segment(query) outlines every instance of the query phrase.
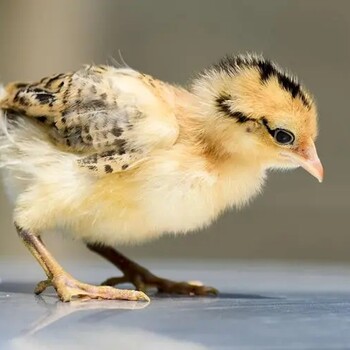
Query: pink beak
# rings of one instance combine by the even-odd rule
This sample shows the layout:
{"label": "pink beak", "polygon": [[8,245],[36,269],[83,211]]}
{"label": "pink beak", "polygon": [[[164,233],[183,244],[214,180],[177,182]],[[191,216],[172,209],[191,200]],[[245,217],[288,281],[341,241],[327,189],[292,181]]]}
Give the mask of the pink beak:
{"label": "pink beak", "polygon": [[316,148],[314,142],[310,139],[306,147],[300,147],[291,153],[283,154],[302,167],[308,172],[316,178],[317,178],[319,182],[322,182],[324,173],[323,167],[321,162],[317,154]]}

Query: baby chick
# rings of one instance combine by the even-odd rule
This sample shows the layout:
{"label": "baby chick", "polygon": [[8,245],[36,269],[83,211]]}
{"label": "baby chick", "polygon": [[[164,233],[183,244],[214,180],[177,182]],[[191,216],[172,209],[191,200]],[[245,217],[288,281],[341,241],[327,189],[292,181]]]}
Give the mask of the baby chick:
{"label": "baby chick", "polygon": [[[72,73],[55,75],[34,83],[12,83],[5,88],[0,104],[1,111],[0,164],[5,170],[6,187],[15,193],[15,224],[20,237],[45,271],[48,280],[39,283],[35,293],[40,293],[49,285],[53,286],[61,300],[69,301],[75,298],[149,300],[143,292],[152,285],[162,292],[201,295],[216,293],[214,288],[183,282],[178,283],[160,278],[118,253],[113,247],[118,244],[145,241],[169,232],[182,234],[208,225],[226,209],[234,206],[240,207],[260,192],[268,169],[275,168],[281,169],[302,167],[322,182],[323,170],[314,145],[317,134],[317,121],[315,104],[309,94],[296,80],[273,63],[260,56],[246,54],[226,57],[200,74],[187,90],[168,84],[129,68],[116,68],[108,66],[89,66]],[[123,272],[125,276],[107,280],[104,286],[93,286],[80,282],[67,273],[50,254],[39,236],[44,232],[53,230],[70,232],[74,237],[82,239],[90,249],[105,257]],[[132,282],[138,291],[117,289],[110,286],[124,282]]]}

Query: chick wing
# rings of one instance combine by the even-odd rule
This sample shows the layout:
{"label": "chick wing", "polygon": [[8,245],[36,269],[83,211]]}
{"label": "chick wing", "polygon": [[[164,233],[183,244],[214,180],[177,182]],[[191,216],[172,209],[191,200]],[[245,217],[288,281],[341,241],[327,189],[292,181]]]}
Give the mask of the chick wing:
{"label": "chick wing", "polygon": [[0,104],[10,117],[16,117],[21,116],[35,119],[44,132],[48,134],[51,142],[61,149],[81,155],[77,161],[79,166],[100,175],[129,169],[140,161],[146,158],[151,151],[160,147],[169,147],[174,144],[177,138],[179,127],[171,106],[164,94],[166,89],[165,85],[147,76],[130,69],[121,69],[105,66],[88,66],[73,73],[59,74],[45,78],[35,83],[13,83],[6,87],[7,94]]}

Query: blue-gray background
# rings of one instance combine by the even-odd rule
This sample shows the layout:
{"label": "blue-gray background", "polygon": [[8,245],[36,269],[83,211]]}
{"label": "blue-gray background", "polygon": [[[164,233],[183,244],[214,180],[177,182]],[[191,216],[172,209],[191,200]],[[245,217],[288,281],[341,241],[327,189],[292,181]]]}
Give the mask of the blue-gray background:
{"label": "blue-gray background", "polygon": [[[5,83],[14,80],[36,80],[46,75],[75,69],[85,63],[107,63],[121,51],[124,59],[130,66],[170,82],[185,84],[193,73],[214,62],[226,53],[252,51],[261,52],[298,74],[318,100],[320,120],[320,137],[316,145],[325,168],[325,180],[322,185],[301,170],[288,173],[271,173],[264,193],[247,208],[227,213],[208,229],[182,237],[168,237],[137,247],[123,247],[122,250],[134,256],[174,258],[213,258],[282,259],[349,260],[350,233],[349,228],[350,208],[349,204],[350,190],[348,181],[350,168],[349,151],[349,123],[350,2],[346,0],[240,0],[181,0],[175,1],[153,0],[144,1],[78,0],[49,1],[45,0],[0,0],[0,81]],[[0,257],[8,255],[29,259],[29,255],[17,238],[11,223],[11,210],[2,188],[0,195]],[[48,243],[59,258],[81,259],[91,257],[81,244],[59,237],[47,237]]]}

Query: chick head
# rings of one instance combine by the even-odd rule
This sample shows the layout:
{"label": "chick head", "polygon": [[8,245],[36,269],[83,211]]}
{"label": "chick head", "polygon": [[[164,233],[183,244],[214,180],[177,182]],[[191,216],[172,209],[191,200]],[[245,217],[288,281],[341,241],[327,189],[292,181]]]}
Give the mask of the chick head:
{"label": "chick head", "polygon": [[318,157],[314,143],[317,136],[317,113],[315,103],[307,91],[301,86],[296,77],[289,75],[275,64],[261,56],[247,54],[236,56],[227,56],[217,64],[204,71],[193,83],[192,91],[198,98],[199,113],[205,118],[205,133],[213,144],[226,154],[238,154],[260,161],[268,168],[293,168],[301,166],[321,182],[323,177],[323,170],[322,165]]}

